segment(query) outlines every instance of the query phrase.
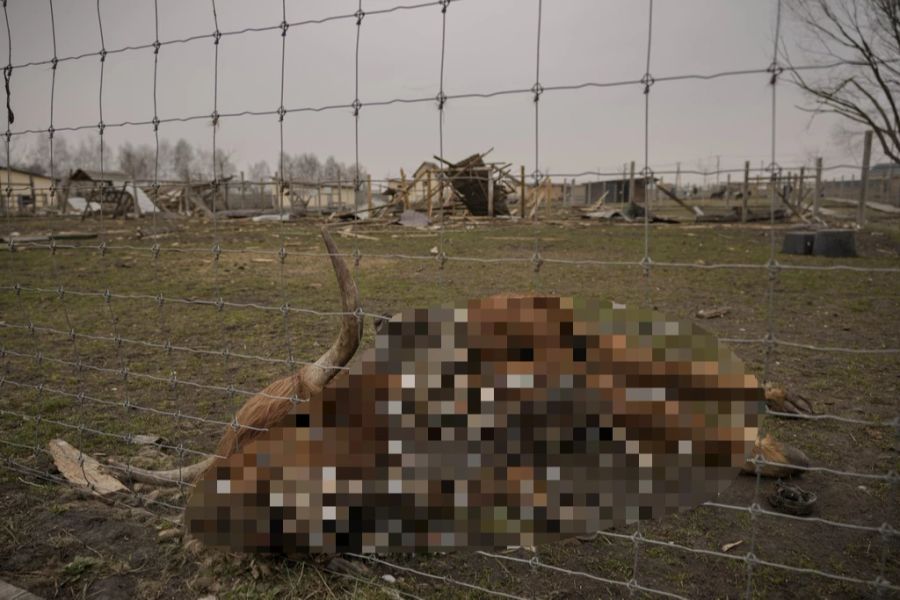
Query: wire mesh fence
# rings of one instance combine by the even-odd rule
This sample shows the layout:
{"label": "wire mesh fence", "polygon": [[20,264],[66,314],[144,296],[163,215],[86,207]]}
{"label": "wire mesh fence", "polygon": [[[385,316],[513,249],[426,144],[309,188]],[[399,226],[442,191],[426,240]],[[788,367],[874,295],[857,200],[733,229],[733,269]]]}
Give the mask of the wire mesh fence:
{"label": "wire mesh fence", "polygon": [[[175,521],[193,484],[180,471],[196,459],[209,457],[222,428],[250,428],[232,415],[273,376],[304,366],[335,318],[382,319],[386,308],[399,309],[389,298],[422,302],[505,286],[543,292],[595,290],[598,278],[621,280],[618,292],[634,303],[679,310],[692,303],[701,286],[750,289],[756,294],[740,328],[723,326],[719,339],[737,348],[769,383],[798,370],[846,362],[864,392],[813,415],[769,411],[765,427],[788,432],[776,419],[789,419],[792,436],[811,445],[866,432],[884,445],[882,455],[822,451],[805,475],[834,496],[862,488],[873,500],[859,514],[845,507],[813,517],[797,517],[766,508],[761,466],[777,464],[759,458],[754,481],[743,493],[696,509],[688,524],[637,524],[630,532],[599,531],[593,552],[626,546],[625,572],[578,556],[585,551],[481,552],[464,562],[357,555],[357,559],[453,593],[508,597],[550,597],[551,589],[534,581],[570,580],[577,596],[581,580],[604,586],[584,592],[683,598],[703,595],[703,587],[677,585],[673,572],[701,573],[730,568],[728,584],[714,593],[749,598],[798,588],[801,596],[890,596],[899,592],[896,445],[900,427],[896,383],[883,375],[896,370],[900,344],[895,331],[878,330],[879,319],[896,326],[882,311],[896,310],[898,263],[887,261],[806,263],[779,259],[776,183],[788,168],[779,166],[777,96],[786,68],[780,56],[782,2],[776,0],[771,63],[757,68],[653,77],[654,1],[647,1],[645,72],[629,79],[545,85],[541,68],[542,23],[553,3],[522,3],[520,10],[534,12],[534,81],[532,86],[450,94],[445,90],[445,56],[454,43],[445,26],[459,0],[444,0],[367,9],[361,0],[354,12],[289,23],[284,2],[280,24],[220,31],[216,0],[210,2],[211,33],[160,40],[158,2],[152,43],[106,48],[102,3],[97,0],[98,51],[58,57],[54,2],[49,0],[52,57],[17,64],[7,1],[3,2],[7,38],[5,159],[12,166],[16,137],[40,134],[49,140],[50,198],[58,194],[53,142],[60,132],[96,132],[101,181],[111,166],[102,141],[110,129],[152,128],[155,150],[154,179],[142,184],[156,200],[160,190],[160,132],[195,120],[210,124],[211,180],[204,182],[214,193],[229,186],[216,159],[220,122],[257,116],[277,120],[280,164],[272,196],[281,215],[291,181],[284,179],[285,121],[298,113],[338,112],[353,121],[353,201],[358,212],[367,186],[389,182],[361,176],[360,122],[387,106],[431,104],[435,109],[436,156],[441,162],[438,186],[447,186],[444,138],[447,105],[462,99],[499,103],[511,96],[531,96],[533,158],[527,176],[535,190],[549,178],[623,176],[602,171],[542,172],[541,101],[547,94],[622,87],[632,89],[643,114],[643,154],[637,178],[652,190],[661,175],[757,173],[766,185],[769,221],[739,241],[752,248],[753,261],[720,261],[713,251],[698,250],[702,260],[682,260],[668,248],[682,232],[658,231],[645,209],[640,228],[610,233],[609,253],[548,241],[555,233],[539,222],[516,230],[518,247],[500,244],[468,251],[475,237],[456,227],[440,209],[428,251],[409,239],[377,244],[359,234],[348,233],[341,256],[353,262],[365,309],[349,313],[329,309],[328,253],[318,250],[314,231],[280,219],[263,233],[247,231],[220,216],[221,205],[214,201],[202,228],[179,226],[153,211],[147,231],[136,236],[103,210],[109,187],[100,186],[99,210],[87,223],[95,240],[34,240],[10,234],[24,225],[13,208],[17,188],[9,168],[4,182],[6,249],[0,287],[3,315],[0,326],[0,444],[5,470],[27,480],[67,483],[52,467],[46,443],[55,436],[73,440],[83,469],[89,454],[102,452],[122,459],[107,467],[126,476],[141,460],[134,438],[149,432],[163,434],[154,444],[176,471],[177,490],[166,496],[136,485],[112,495],[121,502],[148,506]],[[677,81],[703,82],[727,78],[768,82],[771,91],[769,164],[765,167],[711,171],[653,169],[653,110],[656,87]],[[360,89],[360,53],[365,51],[367,22],[419,10],[441,23],[435,93],[412,97],[367,99]],[[353,97],[313,106],[285,106],[286,39],[332,21],[355,27]],[[281,38],[279,105],[271,110],[220,111],[220,48],[239,36],[268,32]],[[202,39],[214,45],[210,112],[161,117],[157,110],[158,56]],[[103,81],[108,56],[153,53],[153,117],[105,123]],[[865,299],[874,312],[865,332],[842,331],[816,336],[787,320],[778,306],[800,299],[807,290]],[[99,68],[98,122],[57,127],[56,72],[80,61],[94,61]],[[21,71],[50,68],[51,81],[49,103],[47,129],[16,129],[12,93]],[[722,517],[740,528],[745,551],[723,550],[703,538],[704,525]],[[796,537],[820,545],[818,558],[778,545]],[[843,544],[862,544],[849,567],[834,559]],[[791,66],[799,70],[826,70],[838,64]],[[397,273],[415,287],[398,289]],[[305,398],[271,395],[272,399],[300,402]],[[416,588],[397,588],[400,594],[416,596]],[[362,580],[365,586],[383,587],[380,581]],[[843,587],[818,589],[821,581]]]}

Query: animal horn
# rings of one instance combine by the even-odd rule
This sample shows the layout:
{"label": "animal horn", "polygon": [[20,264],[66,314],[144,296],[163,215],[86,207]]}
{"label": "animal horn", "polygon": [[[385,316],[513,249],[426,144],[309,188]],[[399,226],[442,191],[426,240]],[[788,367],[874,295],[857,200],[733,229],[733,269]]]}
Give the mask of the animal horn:
{"label": "animal horn", "polygon": [[[259,394],[249,399],[236,415],[236,421],[251,428],[236,428],[228,427],[218,445],[217,455],[227,456],[238,447],[248,442],[262,430],[271,426],[290,410],[291,404],[286,400],[276,398],[291,395],[295,393],[310,394],[319,392],[338,371],[348,363],[357,350],[362,330],[362,318],[356,313],[360,306],[357,287],[330,234],[323,227],[322,236],[334,269],[340,291],[343,316],[340,331],[332,346],[313,363],[305,365],[296,375],[274,382]],[[181,481],[191,482],[196,480],[215,463],[215,455],[183,468],[164,471],[153,471],[114,463],[109,466],[136,481],[158,485],[174,485]]]}
{"label": "animal horn", "polygon": [[210,456],[198,462],[181,468],[160,471],[144,469],[116,462],[110,462],[106,467],[110,473],[121,478],[143,483],[162,486],[173,486],[181,482],[192,483],[214,463],[216,456]]}
{"label": "animal horn", "polygon": [[338,371],[349,362],[358,348],[363,325],[362,318],[355,314],[359,307],[359,297],[357,287],[333,240],[325,227],[322,227],[322,236],[330,257],[340,290],[343,315],[340,332],[331,347],[313,363],[303,366],[298,375],[299,379],[313,393],[321,390]]}

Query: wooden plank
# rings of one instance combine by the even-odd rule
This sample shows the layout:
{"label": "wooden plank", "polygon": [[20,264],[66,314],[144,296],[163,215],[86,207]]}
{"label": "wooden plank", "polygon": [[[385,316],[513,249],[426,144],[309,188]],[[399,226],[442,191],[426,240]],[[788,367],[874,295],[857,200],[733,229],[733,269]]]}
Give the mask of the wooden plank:
{"label": "wooden plank", "polygon": [[697,207],[691,207],[686,204],[680,199],[677,196],[672,190],[667,189],[665,185],[660,182],[657,185],[658,189],[693,215],[698,216],[703,216],[703,212]]}
{"label": "wooden plank", "polygon": [[79,487],[86,488],[98,495],[105,495],[128,490],[119,480],[103,471],[98,461],[87,455],[82,453],[62,439],[53,439],[48,443],[49,451],[58,470],[68,481]]}
{"label": "wooden plank", "polygon": [[213,213],[201,198],[197,195],[191,191],[187,193],[188,199],[192,206],[198,209],[202,212],[207,216],[211,218],[214,216]]}

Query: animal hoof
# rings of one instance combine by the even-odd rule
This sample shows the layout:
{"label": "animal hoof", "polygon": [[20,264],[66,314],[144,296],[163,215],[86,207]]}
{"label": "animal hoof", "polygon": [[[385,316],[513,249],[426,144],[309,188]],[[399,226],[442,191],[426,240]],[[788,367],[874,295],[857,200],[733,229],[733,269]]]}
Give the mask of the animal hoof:
{"label": "animal hoof", "polygon": [[[801,474],[803,470],[809,466],[809,460],[805,453],[797,448],[775,440],[769,434],[763,438],[757,440],[752,452],[753,459],[759,457],[765,462],[759,465],[761,476],[773,478],[788,478],[792,476]],[[740,470],[743,474],[756,475],[756,465],[749,459]]]}
{"label": "animal hoof", "polygon": [[765,392],[766,402],[768,409],[775,412],[782,413],[803,414],[810,415],[814,413],[811,403],[803,396],[796,394],[789,394],[781,388],[767,384]]}

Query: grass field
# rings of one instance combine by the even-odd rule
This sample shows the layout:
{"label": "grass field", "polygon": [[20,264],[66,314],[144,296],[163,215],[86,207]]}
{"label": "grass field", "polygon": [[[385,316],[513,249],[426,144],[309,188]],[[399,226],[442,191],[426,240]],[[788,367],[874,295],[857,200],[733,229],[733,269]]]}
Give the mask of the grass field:
{"label": "grass field", "polygon": [[[140,487],[112,503],[89,499],[52,479],[52,463],[44,450],[49,439],[59,436],[96,457],[112,457],[145,467],[170,467],[197,457],[167,448],[137,447],[122,439],[129,434],[157,434],[170,446],[209,452],[245,396],[290,371],[285,359],[314,360],[330,343],[337,326],[334,317],[278,309],[282,306],[338,311],[337,290],[315,223],[261,224],[231,220],[214,225],[197,221],[82,221],[60,219],[15,220],[6,224],[23,235],[60,230],[96,231],[98,239],[58,241],[56,250],[19,244],[15,252],[0,252],[0,414],[0,501],[0,578],[47,597],[148,598],[391,597],[479,598],[488,594],[441,578],[528,598],[631,597],[626,587],[528,564],[533,554],[522,549],[505,555],[523,563],[463,552],[445,555],[382,557],[396,566],[370,562],[366,572],[350,575],[329,573],[318,558],[238,556],[184,550],[177,535],[161,534],[179,513],[141,497],[176,506],[185,501],[181,491]],[[363,237],[335,237],[343,253],[361,256],[354,269],[365,312],[383,314],[504,292],[599,296],[634,305],[651,304],[670,317],[692,319],[699,308],[728,306],[729,314],[703,324],[722,338],[760,339],[768,332],[768,272],[763,268],[702,268],[714,263],[765,264],[769,257],[769,225],[651,225],[650,254],[653,260],[696,267],[654,266],[647,277],[639,265],[592,264],[588,261],[637,263],[645,253],[643,224],[609,224],[561,219],[542,223],[462,223],[442,233],[375,224],[354,226]],[[876,579],[883,561],[886,579],[900,584],[900,537],[714,507],[702,507],[640,527],[643,537],[709,551],[743,539],[732,560],[684,551],[664,544],[639,544],[636,573],[633,541],[602,536],[587,542],[571,540],[539,548],[540,563],[696,598],[744,598],[747,587],[746,551],[768,562],[866,580]],[[822,348],[900,348],[900,277],[897,273],[784,269],[776,275],[772,323],[777,338]],[[792,392],[808,396],[817,412],[870,421],[890,421],[898,416],[900,354],[821,351],[779,344],[770,359],[770,379]],[[768,417],[763,427],[807,452],[814,466],[870,474],[897,473],[899,446],[896,428]],[[813,470],[798,483],[819,495],[818,518],[859,525],[900,527],[897,483]],[[756,563],[751,570],[754,598],[866,598],[875,594],[871,586]],[[857,234],[858,259],[834,259],[777,255],[780,264],[900,268],[900,220],[884,219]],[[722,503],[746,507],[755,500],[756,478],[740,476],[720,499]],[[758,343],[736,343],[733,347],[752,372],[762,376],[766,347]],[[441,270],[430,249],[442,244],[449,259]],[[762,507],[775,482],[764,479],[758,492]],[[367,321],[363,348],[372,343],[372,320]],[[532,260],[536,247],[545,261],[536,272]],[[777,248],[787,225],[776,226]],[[282,266],[277,252],[282,245],[288,253]]]}

